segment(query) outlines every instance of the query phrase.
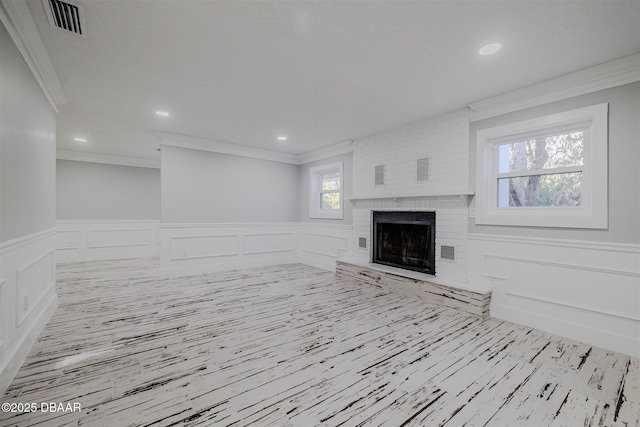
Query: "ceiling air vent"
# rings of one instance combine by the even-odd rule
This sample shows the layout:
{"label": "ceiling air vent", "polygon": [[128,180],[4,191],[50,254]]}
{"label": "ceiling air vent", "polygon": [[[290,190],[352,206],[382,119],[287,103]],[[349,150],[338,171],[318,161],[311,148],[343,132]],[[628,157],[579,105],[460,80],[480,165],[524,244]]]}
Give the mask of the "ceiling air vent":
{"label": "ceiling air vent", "polygon": [[86,25],[84,11],[84,7],[70,2],[57,0],[43,0],[44,7],[50,24],[55,27],[72,32],[81,36],[86,37]]}

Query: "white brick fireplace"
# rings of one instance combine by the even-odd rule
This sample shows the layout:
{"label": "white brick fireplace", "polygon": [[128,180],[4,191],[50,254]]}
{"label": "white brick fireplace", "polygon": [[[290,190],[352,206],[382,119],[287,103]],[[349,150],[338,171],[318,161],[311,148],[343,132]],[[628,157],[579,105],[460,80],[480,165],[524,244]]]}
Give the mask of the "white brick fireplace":
{"label": "white brick fireplace", "polygon": [[[344,259],[361,263],[371,262],[371,211],[436,211],[436,276],[429,276],[429,281],[450,286],[468,288],[467,275],[467,251],[469,204],[473,190],[470,171],[469,122],[467,109],[408,125],[356,141],[353,148],[353,194],[349,199],[353,207],[353,232]],[[449,253],[453,247],[454,260],[441,259],[441,246],[446,246]],[[422,158],[421,166],[428,162],[428,170],[422,170],[418,179],[418,165]],[[366,239],[366,247],[362,248],[362,238]]]}

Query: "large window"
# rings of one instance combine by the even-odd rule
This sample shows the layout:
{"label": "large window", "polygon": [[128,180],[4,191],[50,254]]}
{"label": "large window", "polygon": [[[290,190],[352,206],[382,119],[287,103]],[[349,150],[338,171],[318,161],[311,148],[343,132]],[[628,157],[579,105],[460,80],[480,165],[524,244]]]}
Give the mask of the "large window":
{"label": "large window", "polygon": [[477,135],[477,192],[476,223],[481,224],[590,228],[607,228],[607,104],[589,107],[479,131]]}
{"label": "large window", "polygon": [[337,162],[331,164],[323,165],[310,168],[310,218],[318,218],[343,219],[343,214],[342,180],[343,172],[343,166],[342,162]]}

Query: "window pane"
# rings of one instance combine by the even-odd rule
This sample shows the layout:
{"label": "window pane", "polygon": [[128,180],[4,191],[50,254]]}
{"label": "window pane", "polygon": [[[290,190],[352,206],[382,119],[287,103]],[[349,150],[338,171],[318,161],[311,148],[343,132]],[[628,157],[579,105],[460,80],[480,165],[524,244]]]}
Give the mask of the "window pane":
{"label": "window pane", "polygon": [[574,131],[538,138],[499,145],[498,164],[499,173],[515,172],[525,170],[548,169],[571,166],[583,165],[584,131]]}
{"label": "window pane", "polygon": [[340,173],[336,172],[337,173],[325,174],[321,176],[321,191],[332,190],[340,190]]}
{"label": "window pane", "polygon": [[498,207],[521,207],[554,206],[572,207],[581,206],[582,172],[544,175],[498,179]]}
{"label": "window pane", "polygon": [[321,194],[321,201],[320,205],[321,209],[340,209],[340,192],[332,192],[330,193],[325,193]]}

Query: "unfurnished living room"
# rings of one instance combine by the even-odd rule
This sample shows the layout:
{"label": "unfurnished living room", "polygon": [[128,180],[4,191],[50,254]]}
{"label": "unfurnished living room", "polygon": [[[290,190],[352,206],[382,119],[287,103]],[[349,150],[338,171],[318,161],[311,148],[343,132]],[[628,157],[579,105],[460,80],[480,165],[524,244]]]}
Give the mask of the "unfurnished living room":
{"label": "unfurnished living room", "polygon": [[640,2],[636,0],[520,1],[291,0],[253,1],[175,0],[0,0],[0,426],[326,426],[577,426],[640,427]]}

